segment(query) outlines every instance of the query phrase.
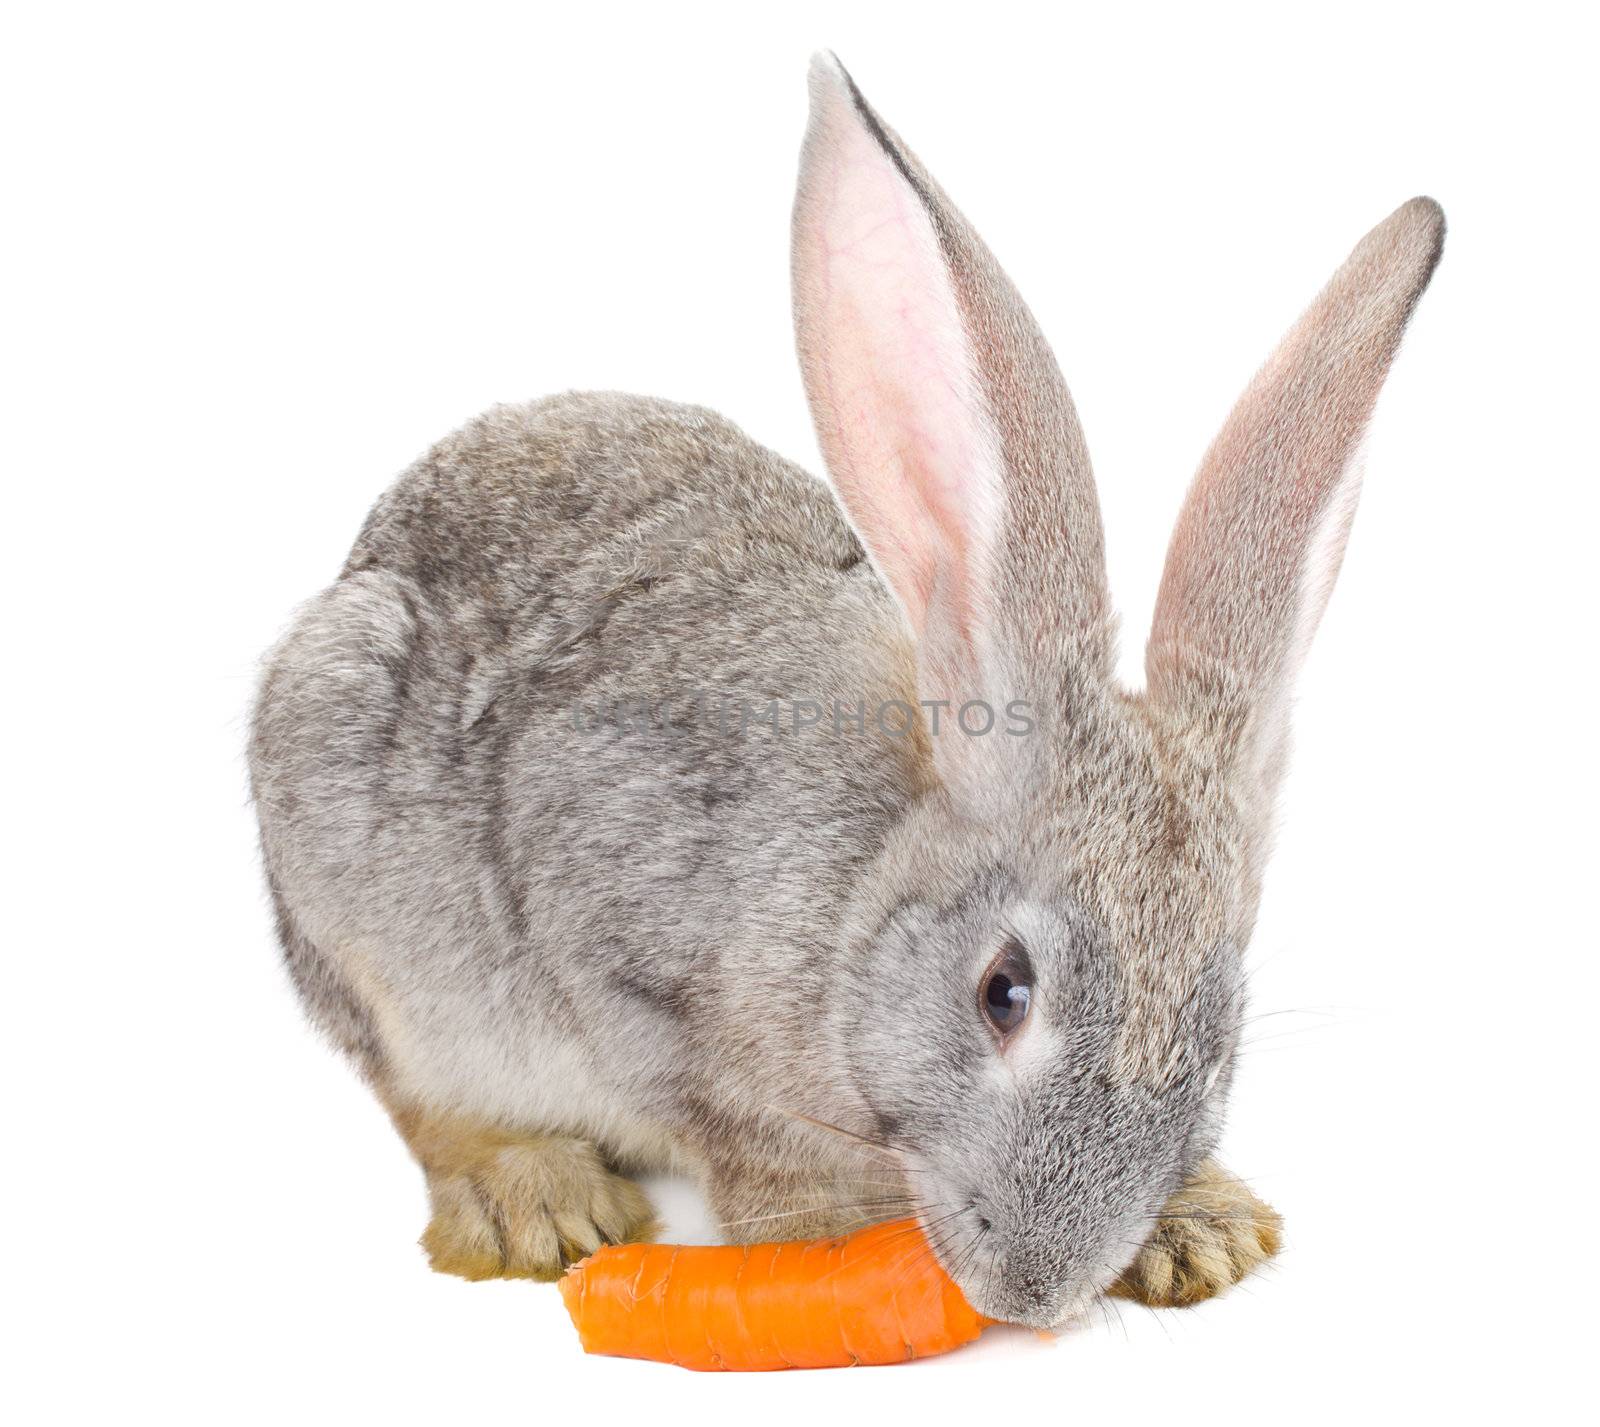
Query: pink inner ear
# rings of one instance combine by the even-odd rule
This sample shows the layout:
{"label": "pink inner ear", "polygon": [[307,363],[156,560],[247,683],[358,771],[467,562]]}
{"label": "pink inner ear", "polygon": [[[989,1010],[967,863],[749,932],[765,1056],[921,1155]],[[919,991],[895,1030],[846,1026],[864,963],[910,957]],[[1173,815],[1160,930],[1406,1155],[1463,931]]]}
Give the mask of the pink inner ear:
{"label": "pink inner ear", "polygon": [[996,441],[975,376],[957,297],[928,212],[914,189],[859,118],[846,92],[839,89],[819,100],[806,150],[795,228],[795,285],[802,361],[828,469],[858,532],[920,635],[935,593],[953,600],[955,627],[971,629],[999,517],[1000,487]]}

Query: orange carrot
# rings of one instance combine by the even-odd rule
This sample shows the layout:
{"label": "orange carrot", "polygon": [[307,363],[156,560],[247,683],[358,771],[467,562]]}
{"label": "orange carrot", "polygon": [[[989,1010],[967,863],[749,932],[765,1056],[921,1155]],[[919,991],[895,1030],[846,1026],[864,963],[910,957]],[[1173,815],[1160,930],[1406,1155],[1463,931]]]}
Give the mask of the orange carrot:
{"label": "orange carrot", "polygon": [[819,1241],[723,1247],[634,1244],[603,1248],[569,1270],[558,1285],[586,1352],[673,1362],[690,1369],[744,1371],[885,1364],[947,1352],[975,1339],[990,1320],[976,1313],[938,1264],[916,1222],[907,1220],[873,1226],[850,1236]]}

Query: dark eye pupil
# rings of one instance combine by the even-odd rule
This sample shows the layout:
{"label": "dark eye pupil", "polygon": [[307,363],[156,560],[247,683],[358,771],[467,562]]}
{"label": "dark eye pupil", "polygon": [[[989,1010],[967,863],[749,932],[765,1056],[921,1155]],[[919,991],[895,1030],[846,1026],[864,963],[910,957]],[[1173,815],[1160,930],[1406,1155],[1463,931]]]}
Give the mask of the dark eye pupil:
{"label": "dark eye pupil", "polygon": [[1015,979],[1014,970],[995,970],[987,979],[984,989],[984,1009],[992,1023],[1001,1031],[1010,1031],[1020,1025],[1027,1013],[1031,996],[1029,985]]}

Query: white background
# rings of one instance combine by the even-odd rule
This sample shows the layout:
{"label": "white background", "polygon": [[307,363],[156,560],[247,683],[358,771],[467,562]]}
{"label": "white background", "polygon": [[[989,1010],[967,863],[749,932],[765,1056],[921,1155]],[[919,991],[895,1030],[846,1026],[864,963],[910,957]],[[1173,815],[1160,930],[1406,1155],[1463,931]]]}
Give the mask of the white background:
{"label": "white background", "polygon": [[[639,1422],[983,1421],[1282,1422],[1513,1408],[1556,1416],[1593,1348],[1594,746],[1595,38],[1578,6],[889,4],[301,6],[38,6],[12,12],[0,41],[3,183],[7,910],[4,995],[6,1395],[16,1421]],[[1342,579],[1301,687],[1297,756],[1254,954],[1259,1037],[1241,1067],[1227,1157],[1287,1214],[1289,1245],[1276,1266],[1225,1299],[1185,1313],[1118,1309],[1050,1346],[997,1330],[972,1350],[906,1369],[718,1379],[581,1357],[552,1288],[431,1276],[414,1242],[425,1215],[421,1180],[373,1101],[303,1026],[280,969],[259,882],[241,753],[255,661],[299,601],[331,579],[370,501],[425,446],[487,404],[579,385],[634,389],[717,406],[770,446],[816,466],[789,334],[786,240],[808,52],[831,45],[989,239],[1053,337],[1095,452],[1131,671],[1186,476],[1254,366],[1363,231],[1417,191],[1440,198],[1452,223],[1444,260],[1385,393],[1371,437],[1367,492]],[[674,1227],[695,1230],[693,1200],[673,1191]]]}

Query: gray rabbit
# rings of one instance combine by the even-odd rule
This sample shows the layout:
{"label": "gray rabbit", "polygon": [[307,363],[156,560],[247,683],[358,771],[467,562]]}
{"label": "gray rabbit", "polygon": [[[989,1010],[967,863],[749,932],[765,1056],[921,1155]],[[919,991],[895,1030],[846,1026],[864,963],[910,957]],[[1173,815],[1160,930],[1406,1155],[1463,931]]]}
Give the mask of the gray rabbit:
{"label": "gray rabbit", "polygon": [[1360,439],[1408,318],[1440,255],[1444,219],[1432,200],[1412,199],[1366,236],[1253,382],[1205,458],[1180,517],[1159,595],[1142,694],[1117,686],[1097,495],[1071,398],[1030,313],[963,217],[831,57],[818,57],[794,218],[793,273],[799,353],[832,489],[705,410],[619,394],[572,394],[490,411],[432,449],[377,502],[337,582],[305,606],[266,664],[249,751],[266,868],[287,963],[312,1017],[360,1066],[426,1173],[433,1215],[422,1240],[435,1268],[464,1277],[549,1276],[601,1243],[651,1235],[651,1206],[627,1175],[664,1169],[694,1175],[731,1240],[803,1237],[914,1213],[975,1308],[995,1318],[1051,1326],[1108,1288],[1153,1303],[1191,1302],[1221,1291],[1278,1248],[1279,1217],[1213,1160],[1229,1085],[1292,680],[1336,575],[1358,492]]}

